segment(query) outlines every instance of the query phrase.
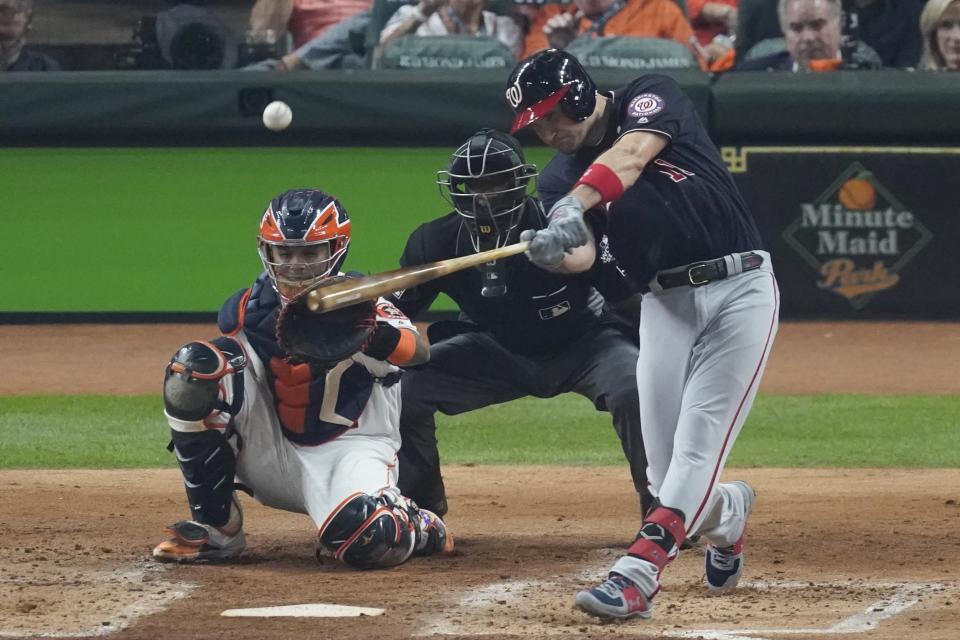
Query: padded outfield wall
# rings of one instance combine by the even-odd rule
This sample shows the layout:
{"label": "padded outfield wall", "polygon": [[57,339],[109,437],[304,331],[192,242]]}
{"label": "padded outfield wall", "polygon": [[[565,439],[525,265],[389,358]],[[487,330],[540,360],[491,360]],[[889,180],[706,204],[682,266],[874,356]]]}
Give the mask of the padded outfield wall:
{"label": "padded outfield wall", "polygon": [[[279,74],[158,72],[31,74],[0,78],[0,214],[5,224],[0,300],[0,319],[24,319],[22,314],[79,313],[211,313],[228,294],[249,283],[259,269],[254,240],[258,215],[271,195],[294,186],[317,186],[338,194],[354,217],[356,234],[348,266],[371,273],[395,267],[406,237],[416,225],[449,209],[433,181],[454,147],[479,126],[509,127],[501,71],[439,72],[431,71]],[[929,284],[960,280],[960,258],[955,250],[960,231],[952,185],[960,170],[960,79],[949,75],[888,72],[809,75],[732,74],[715,81],[697,71],[673,73],[694,101],[756,214],[782,283],[784,317],[960,319],[960,299],[951,288]],[[280,135],[267,132],[259,122],[259,111],[269,99],[284,99],[294,108],[294,125]],[[634,72],[597,72],[602,89],[626,84]],[[530,146],[530,159],[542,164],[550,155],[546,148]]]}

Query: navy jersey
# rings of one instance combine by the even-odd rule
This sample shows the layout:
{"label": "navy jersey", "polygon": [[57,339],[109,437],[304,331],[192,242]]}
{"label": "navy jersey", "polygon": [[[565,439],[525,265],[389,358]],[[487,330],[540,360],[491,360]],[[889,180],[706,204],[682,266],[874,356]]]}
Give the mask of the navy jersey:
{"label": "navy jersey", "polygon": [[649,131],[665,137],[669,144],[647,167],[637,182],[609,207],[607,232],[612,253],[628,274],[638,282],[647,284],[658,271],[730,254],[763,248],[759,233],[745,202],[698,116],[693,104],[675,81],[667,76],[653,74],[641,77],[626,87],[609,94],[612,112],[605,135],[599,146],[581,149],[576,154],[557,154],[540,174],[537,188],[545,206],[549,207],[569,192],[591,163],[625,134],[632,131]]}
{"label": "navy jersey", "polygon": [[[267,273],[262,273],[251,288],[240,290],[225,302],[218,315],[218,327],[225,335],[237,335],[241,330],[265,367],[281,427],[286,437],[297,444],[309,446],[319,445],[337,437],[355,426],[369,399],[375,382],[389,384],[399,379],[399,373],[388,380],[376,379],[362,364],[355,362],[343,371],[330,376],[325,368],[317,364],[293,360],[278,346],[275,329],[281,301]],[[338,417],[353,421],[352,426],[321,419],[323,405],[330,402],[330,398],[335,398],[331,409]],[[387,321],[381,318],[378,310],[378,322]]]}
{"label": "navy jersey", "polygon": [[[499,297],[483,297],[481,274],[478,268],[466,269],[395,294],[391,301],[411,319],[426,310],[441,292],[451,297],[466,316],[483,330],[490,332],[498,341],[517,353],[534,354],[553,352],[566,348],[591,328],[607,320],[601,315],[604,298],[614,303],[631,295],[636,291],[619,271],[612,257],[605,262],[599,260],[591,271],[575,275],[551,273],[536,267],[523,254],[503,259],[503,279],[507,287],[506,295]],[[400,261],[404,267],[475,253],[461,215],[453,212],[443,217],[423,224],[412,233]],[[529,198],[519,225],[520,230],[544,228],[546,221],[542,209],[535,199]]]}

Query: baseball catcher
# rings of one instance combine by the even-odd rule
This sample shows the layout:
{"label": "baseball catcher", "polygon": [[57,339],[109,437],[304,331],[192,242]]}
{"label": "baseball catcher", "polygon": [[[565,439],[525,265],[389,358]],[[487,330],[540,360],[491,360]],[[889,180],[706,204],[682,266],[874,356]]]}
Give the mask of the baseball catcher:
{"label": "baseball catcher", "polygon": [[292,190],[275,197],[261,218],[258,247],[265,270],[252,286],[232,295],[220,310],[218,323],[223,336],[182,346],[167,366],[163,388],[165,414],[171,428],[173,449],[184,477],[191,518],[168,525],[168,538],[155,547],[152,556],[161,561],[191,562],[232,559],[245,549],[242,512],[235,489],[246,488],[264,505],[309,515],[317,527],[317,553],[360,569],[395,566],[411,557],[453,552],[453,540],[441,518],[404,497],[397,487],[395,458],[399,447],[400,380],[403,366],[422,364],[429,359],[429,348],[408,318],[384,298],[320,315],[308,311],[304,293],[345,276],[340,273],[351,240],[351,220],[341,202],[319,190]]}

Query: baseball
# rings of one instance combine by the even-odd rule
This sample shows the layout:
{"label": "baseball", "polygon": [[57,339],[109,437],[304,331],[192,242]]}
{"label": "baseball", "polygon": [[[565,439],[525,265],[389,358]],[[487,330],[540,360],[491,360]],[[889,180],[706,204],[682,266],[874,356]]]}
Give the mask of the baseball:
{"label": "baseball", "polygon": [[285,102],[279,101],[273,101],[267,105],[263,112],[262,118],[265,126],[272,131],[281,131],[287,128],[291,124],[293,115],[290,107]]}

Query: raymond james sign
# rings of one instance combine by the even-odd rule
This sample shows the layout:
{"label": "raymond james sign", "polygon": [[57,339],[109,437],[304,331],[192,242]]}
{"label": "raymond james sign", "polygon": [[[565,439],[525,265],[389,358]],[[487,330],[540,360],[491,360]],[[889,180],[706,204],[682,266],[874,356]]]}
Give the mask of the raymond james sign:
{"label": "raymond james sign", "polygon": [[758,224],[781,286],[783,317],[960,319],[960,194],[960,149],[909,148],[777,147],[726,147],[721,151]]}

